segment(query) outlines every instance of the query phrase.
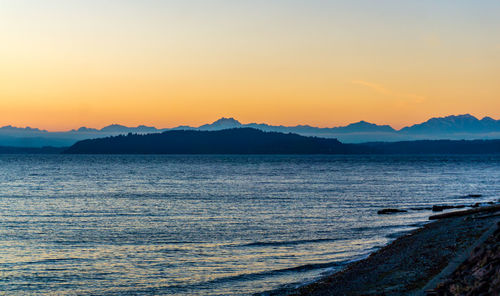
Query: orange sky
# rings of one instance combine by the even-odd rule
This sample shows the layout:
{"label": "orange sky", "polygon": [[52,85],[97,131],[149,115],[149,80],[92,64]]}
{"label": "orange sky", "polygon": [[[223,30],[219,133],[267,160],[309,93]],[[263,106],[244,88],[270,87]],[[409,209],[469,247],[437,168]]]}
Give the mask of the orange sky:
{"label": "orange sky", "polygon": [[262,122],[287,125],[306,124],[317,126],[338,126],[361,120],[400,127],[422,121],[434,116],[469,113],[478,117],[489,116],[500,119],[500,5],[498,1],[417,1],[361,1],[284,0],[268,1],[219,0],[209,1],[110,0],[105,2],[94,0],[0,1],[0,125],[30,126],[53,130],[65,130],[82,126],[99,128],[114,122],[130,126],[141,124],[167,128],[183,124],[200,125],[223,117],[234,117],[243,122]]}

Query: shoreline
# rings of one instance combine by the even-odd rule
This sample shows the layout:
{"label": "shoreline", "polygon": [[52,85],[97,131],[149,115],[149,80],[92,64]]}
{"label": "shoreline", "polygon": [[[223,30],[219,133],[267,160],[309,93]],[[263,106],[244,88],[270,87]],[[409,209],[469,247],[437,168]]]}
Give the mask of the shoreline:
{"label": "shoreline", "polygon": [[442,295],[432,294],[434,289],[449,276],[465,260],[470,257],[472,250],[490,237],[500,220],[500,205],[496,204],[492,206],[485,206],[471,210],[455,211],[429,217],[430,222],[400,237],[363,259],[351,263],[341,270],[312,282],[306,283],[298,287],[283,288],[278,290],[266,292],[260,295],[280,296],[285,295],[295,296],[310,295],[314,296],[333,295],[427,295]]}

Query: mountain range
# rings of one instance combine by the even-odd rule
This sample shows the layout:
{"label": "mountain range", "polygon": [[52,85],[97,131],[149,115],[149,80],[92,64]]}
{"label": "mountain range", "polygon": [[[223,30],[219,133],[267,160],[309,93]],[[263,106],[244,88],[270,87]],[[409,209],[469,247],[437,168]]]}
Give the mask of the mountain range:
{"label": "mountain range", "polygon": [[154,127],[141,125],[136,127],[129,127],[117,124],[113,124],[100,129],[84,127],[64,132],[51,132],[30,127],[22,128],[10,126],[0,127],[0,146],[35,147],[51,146],[58,147],[70,146],[81,140],[106,137],[132,133],[139,134],[159,133],[171,130],[182,130],[213,131],[237,128],[252,128],[264,131],[272,132],[293,133],[305,136],[312,136],[328,138],[335,138],[344,143],[384,142],[446,139],[451,140],[500,139],[500,120],[496,120],[490,117],[479,119],[469,114],[432,118],[424,122],[397,130],[388,125],[379,125],[362,121],[339,127],[323,128],[306,125],[288,126],[278,126],[261,123],[253,123],[243,124],[233,118],[222,118],[212,123],[199,126],[200,127],[182,126],[173,128],[161,129]]}

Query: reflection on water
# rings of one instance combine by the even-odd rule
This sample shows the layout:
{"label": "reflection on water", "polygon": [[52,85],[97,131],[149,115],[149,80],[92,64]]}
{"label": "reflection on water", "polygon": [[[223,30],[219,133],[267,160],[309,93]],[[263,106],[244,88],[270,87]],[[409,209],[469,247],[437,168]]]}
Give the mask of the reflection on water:
{"label": "reflection on water", "polygon": [[393,234],[412,229],[411,225],[427,220],[428,211],[412,211],[402,214],[378,216],[376,210],[387,207],[408,208],[450,203],[472,203],[478,201],[463,196],[472,193],[483,194],[482,200],[496,200],[500,192],[500,157],[494,156],[77,156],[0,156],[0,291],[21,294],[96,294],[243,295],[276,288],[284,284],[300,282],[337,270],[347,262],[363,256],[393,239]]}

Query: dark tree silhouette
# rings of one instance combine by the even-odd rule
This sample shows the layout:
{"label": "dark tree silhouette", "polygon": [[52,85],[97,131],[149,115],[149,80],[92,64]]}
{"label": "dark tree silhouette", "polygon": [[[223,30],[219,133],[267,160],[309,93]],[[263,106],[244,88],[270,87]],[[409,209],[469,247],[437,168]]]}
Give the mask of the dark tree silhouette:
{"label": "dark tree silhouette", "polygon": [[158,134],[152,134],[142,135],[134,134],[82,141],[78,142],[66,150],[65,153],[86,154],[330,154],[351,153],[356,150],[367,148],[343,144],[339,140],[314,137],[307,137],[294,134],[289,134],[274,132],[265,132],[251,128],[237,128],[217,131],[168,131]]}
{"label": "dark tree silhouette", "polygon": [[359,144],[344,144],[335,139],[302,136],[290,133],[266,132],[251,128],[236,128],[216,131],[203,131],[183,130],[167,131],[162,133],[141,135],[133,134],[81,141],[68,148],[64,153],[75,154],[491,154],[500,153],[500,140],[474,140],[470,141],[438,140],[407,141],[401,142],[378,142]]}

